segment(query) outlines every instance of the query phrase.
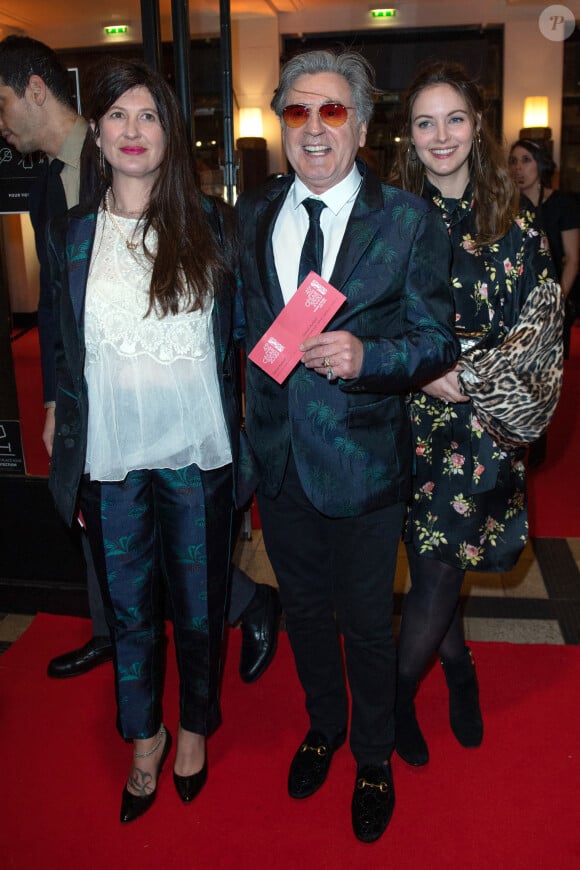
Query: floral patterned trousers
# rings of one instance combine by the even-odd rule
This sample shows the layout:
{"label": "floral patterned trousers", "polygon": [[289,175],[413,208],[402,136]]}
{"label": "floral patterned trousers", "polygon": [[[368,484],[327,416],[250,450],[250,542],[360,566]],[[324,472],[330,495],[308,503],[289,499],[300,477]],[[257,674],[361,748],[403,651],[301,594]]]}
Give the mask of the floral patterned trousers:
{"label": "floral patterned trousers", "polygon": [[209,734],[220,724],[219,687],[224,616],[227,593],[232,523],[232,466],[204,472],[194,465],[176,471],[165,469],[131,471],[122,482],[102,483],[83,479],[81,505],[100,582],[114,651],[119,733],[125,738],[147,738],[156,734],[162,721],[162,693],[165,643],[164,632],[165,604],[163,586],[174,627],[174,637],[180,681],[180,721],[183,728],[201,734]]}

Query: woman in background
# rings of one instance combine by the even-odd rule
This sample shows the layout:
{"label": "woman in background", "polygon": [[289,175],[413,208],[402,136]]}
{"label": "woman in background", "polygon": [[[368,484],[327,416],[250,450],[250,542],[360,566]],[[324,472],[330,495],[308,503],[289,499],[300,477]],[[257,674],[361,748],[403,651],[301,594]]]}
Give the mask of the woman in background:
{"label": "woman in background", "polygon": [[164,619],[160,593],[163,577],[172,615],[180,683],[178,736],[173,779],[180,798],[189,803],[203,787],[207,774],[206,739],[219,724],[220,658],[229,565],[235,470],[237,460],[240,414],[233,335],[235,304],[233,270],[227,259],[228,239],[223,239],[223,210],[200,195],[195,184],[187,134],[176,97],[161,75],[140,62],[107,60],[94,74],[89,104],[92,132],[85,157],[97,184],[87,183],[85,190],[97,192],[50,229],[48,241],[57,316],[57,401],[50,485],[57,506],[67,522],[73,521],[80,503],[99,577],[113,643],[119,732],[133,743],[133,763],[122,795],[121,822],[130,822],[148,810],[156,797],[158,776],[171,747],[171,735],[163,723]]}
{"label": "woman in background", "polygon": [[580,206],[575,195],[552,189],[551,186],[555,165],[544,145],[529,139],[520,139],[511,146],[508,161],[510,172],[520,192],[529,202],[535,214],[535,223],[545,231],[563,295],[568,296],[578,274],[580,257]]}
{"label": "woman in background", "polygon": [[[510,172],[522,196],[522,208],[530,207],[534,214],[534,225],[545,232],[560,285],[566,301],[566,314],[564,322],[564,357],[569,358],[571,328],[575,318],[574,303],[570,293],[578,276],[580,253],[580,202],[575,196],[551,188],[552,178],[555,168],[554,162],[543,144],[529,139],[520,139],[511,146],[508,161]],[[529,467],[536,467],[544,461],[547,448],[547,433],[530,446],[528,461]]]}
{"label": "woman in background", "polygon": [[[410,406],[416,449],[416,473],[405,535],[412,585],[405,599],[398,650],[398,692],[396,712],[396,752],[411,765],[423,765],[429,760],[428,748],[416,718],[414,700],[416,689],[435,652],[440,656],[449,690],[450,725],[460,744],[474,748],[482,742],[483,730],[476,673],[470,650],[466,648],[458,600],[466,570],[503,572],[511,570],[527,540],[526,489],[522,450],[501,449],[483,429],[458,384],[461,360],[445,374],[427,384],[412,399]],[[463,350],[483,342],[489,347],[498,344],[517,318],[525,298],[535,285],[550,279],[551,263],[541,244],[541,235],[518,216],[518,196],[501,152],[485,120],[482,92],[459,65],[439,61],[423,69],[411,84],[404,103],[404,127],[394,183],[431,201],[447,227],[452,251],[451,277],[456,307],[456,330]]]}

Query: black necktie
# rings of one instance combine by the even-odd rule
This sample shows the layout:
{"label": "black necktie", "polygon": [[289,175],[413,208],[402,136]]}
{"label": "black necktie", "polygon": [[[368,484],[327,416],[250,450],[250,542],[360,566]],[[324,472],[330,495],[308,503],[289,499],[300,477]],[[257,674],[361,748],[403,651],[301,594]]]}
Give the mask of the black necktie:
{"label": "black necktie", "polygon": [[301,253],[299,268],[298,286],[304,280],[310,271],[320,274],[322,266],[324,239],[320,224],[320,215],[326,205],[321,199],[307,198],[301,203],[308,212],[310,222]]}
{"label": "black necktie", "polygon": [[66,197],[60,173],[64,165],[62,161],[56,158],[49,162],[46,157],[44,164],[36,185],[34,202],[31,202],[30,215],[34,229],[37,253],[40,260],[43,261],[46,226],[51,218],[63,214],[67,211]]}
{"label": "black necktie", "polygon": [[60,174],[65,164],[59,158],[54,158],[50,163],[48,171],[47,188],[47,217],[50,218],[64,214],[67,210],[66,196]]}
{"label": "black necktie", "polygon": [[50,163],[46,157],[45,161],[38,179],[35,200],[37,204],[33,222],[37,233],[43,234],[47,223],[51,218],[67,212],[66,198],[60,174],[65,163],[55,157]]}

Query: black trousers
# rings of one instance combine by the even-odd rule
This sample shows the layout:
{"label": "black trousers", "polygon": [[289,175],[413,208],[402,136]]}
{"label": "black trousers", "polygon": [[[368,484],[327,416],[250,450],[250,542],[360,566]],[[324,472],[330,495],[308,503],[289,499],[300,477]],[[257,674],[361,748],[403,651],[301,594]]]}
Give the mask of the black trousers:
{"label": "black trousers", "polygon": [[348,726],[348,698],[339,631],[344,637],[344,660],[352,701],[350,744],[353,755],[359,764],[380,763],[390,756],[394,743],[394,708],[396,677],[396,657],[392,626],[393,582],[405,505],[397,504],[357,517],[329,518],[317,511],[304,494],[294,462],[291,457],[281,492],[274,500],[257,494],[265,546],[278,580],[288,633],[299,677],[306,696],[306,706],[311,728],[322,731],[330,741]]}

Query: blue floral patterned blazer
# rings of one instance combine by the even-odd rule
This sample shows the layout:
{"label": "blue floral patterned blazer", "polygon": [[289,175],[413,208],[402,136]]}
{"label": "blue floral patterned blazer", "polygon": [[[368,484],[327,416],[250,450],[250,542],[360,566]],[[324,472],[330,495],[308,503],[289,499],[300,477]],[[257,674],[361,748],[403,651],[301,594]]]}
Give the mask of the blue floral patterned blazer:
{"label": "blue floral patterned blazer", "polygon": [[[291,445],[301,483],[308,498],[319,511],[330,517],[354,516],[409,498],[413,450],[405,398],[410,391],[452,366],[459,352],[454,333],[454,312],[450,281],[450,245],[440,217],[416,196],[382,184],[361,160],[357,162],[364,179],[352,211],[330,282],[346,296],[346,301],[326,329],[347,330],[360,338],[364,346],[363,366],[357,379],[332,383],[300,364],[281,386],[250,361],[246,373],[246,428],[259,469],[259,491],[274,498],[281,486]],[[272,239],[273,226],[294,178],[290,175],[272,180],[261,190],[242,194],[237,203],[241,238],[241,270],[246,316],[246,349],[251,350],[285,305],[275,266]]]}
{"label": "blue floral patterned blazer", "polygon": [[[48,231],[48,253],[55,311],[56,377],[56,423],[49,484],[57,509],[68,524],[74,519],[81,477],[84,471],[87,440],[88,403],[84,369],[85,352],[84,333],[84,305],[88,273],[96,226],[96,213],[83,213],[77,206],[63,218],[52,221]],[[235,486],[233,496],[241,507],[250,497],[255,482],[254,471],[250,453],[245,447],[240,429],[241,417],[239,354],[235,344],[242,326],[242,307],[236,292],[233,263],[232,279],[224,282],[216,296],[212,316],[218,376],[223,407],[233,455]],[[204,206],[213,229],[226,249],[234,249],[229,238],[223,239],[224,216],[231,225],[225,204],[204,198]]]}

